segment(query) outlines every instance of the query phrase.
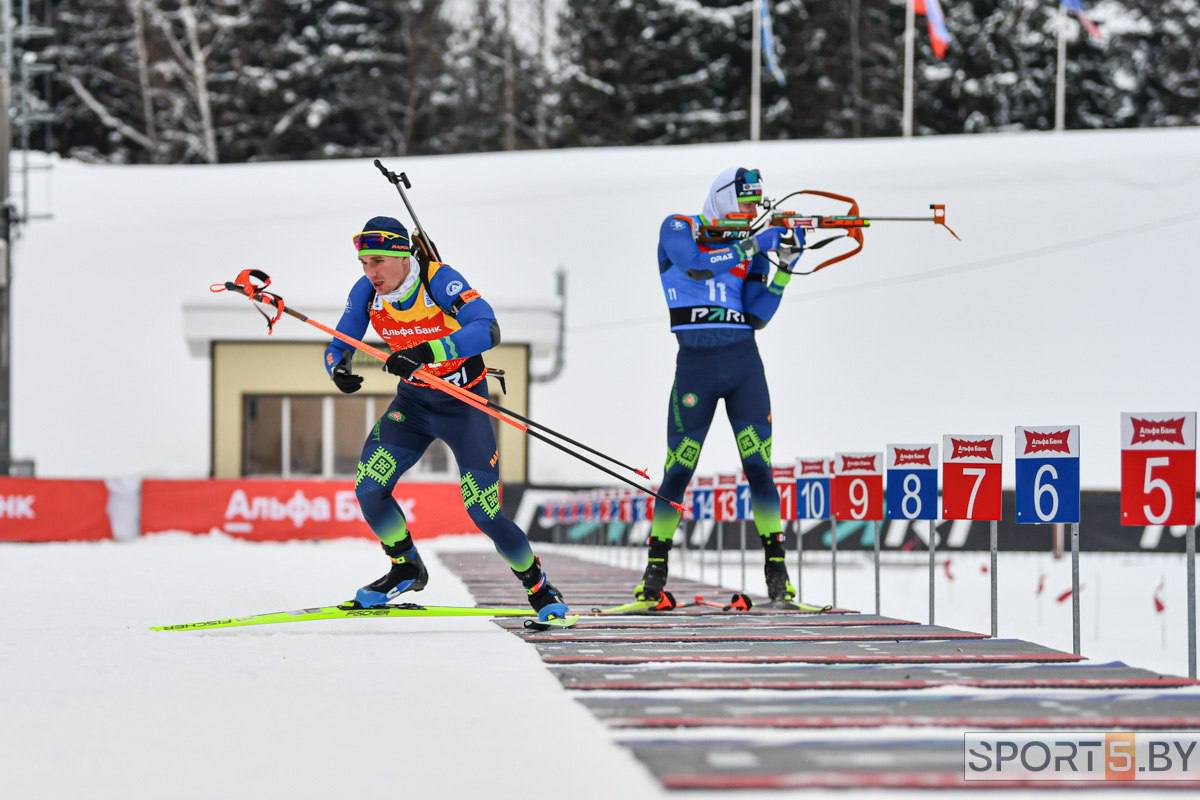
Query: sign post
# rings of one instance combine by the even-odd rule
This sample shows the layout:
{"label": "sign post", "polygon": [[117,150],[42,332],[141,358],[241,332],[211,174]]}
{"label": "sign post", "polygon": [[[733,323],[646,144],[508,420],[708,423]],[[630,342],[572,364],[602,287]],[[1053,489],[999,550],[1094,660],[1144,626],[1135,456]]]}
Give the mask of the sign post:
{"label": "sign post", "polygon": [[837,606],[837,520],[867,521],[877,521],[883,519],[883,477],[882,470],[883,454],[879,452],[862,453],[835,453],[830,489],[832,526],[831,535],[832,589],[832,605]]}
{"label": "sign post", "polygon": [[[931,542],[935,534],[934,524],[938,515],[938,448],[936,444],[903,444],[887,446],[886,516],[890,519],[927,520],[929,525],[929,535]],[[881,614],[879,547],[879,535],[875,536],[875,576],[876,614]],[[929,568],[931,586],[934,579],[934,563],[931,557]],[[932,591],[929,617],[933,618]]]}
{"label": "sign post", "polygon": [[[998,581],[997,577],[998,547],[997,524],[1002,515],[1002,437],[998,435],[943,435],[943,501],[942,518],[948,520],[983,520],[992,522],[990,548],[991,565],[990,576],[990,606],[992,635],[996,636],[998,625]],[[933,560],[937,537],[931,525],[929,546]],[[930,581],[930,625],[934,622],[933,608],[934,584]]]}
{"label": "sign post", "polygon": [[797,458],[795,488],[795,514],[796,524],[797,572],[796,586],[798,598],[804,598],[802,581],[804,520],[829,520],[830,473],[831,461],[827,456]]}
{"label": "sign post", "polygon": [[1080,430],[1078,426],[1026,427],[1018,426],[1015,430],[1015,499],[1017,524],[1071,523],[1073,653],[1081,654],[1080,627],[1079,542],[1080,503]]}
{"label": "sign post", "polygon": [[[728,522],[734,522],[740,519],[738,512],[738,480],[737,475],[719,475],[716,479],[716,484],[714,492],[714,518],[719,526],[723,526]],[[741,524],[742,566],[742,583],[744,592],[745,576],[745,535],[744,520]]]}
{"label": "sign post", "polygon": [[1195,678],[1197,673],[1196,654],[1195,542],[1196,506],[1196,412],[1162,413],[1125,413],[1121,415],[1122,438],[1121,469],[1121,524],[1126,525],[1187,525],[1187,552],[1186,556],[1189,677]]}

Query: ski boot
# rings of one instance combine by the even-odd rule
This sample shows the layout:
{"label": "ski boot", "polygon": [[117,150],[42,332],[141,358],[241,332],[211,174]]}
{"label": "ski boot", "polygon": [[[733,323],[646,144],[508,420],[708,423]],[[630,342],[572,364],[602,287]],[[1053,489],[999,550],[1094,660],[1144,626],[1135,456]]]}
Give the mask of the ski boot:
{"label": "ski boot", "polygon": [[651,600],[659,598],[667,582],[669,553],[672,545],[671,541],[662,541],[652,537],[649,544],[648,562],[642,577],[642,581],[634,588],[634,596],[638,601]]}
{"label": "ski boot", "polygon": [[540,558],[535,557],[533,565],[525,571],[512,570],[526,589],[530,606],[537,611],[539,622],[548,622],[555,619],[565,619],[569,614],[569,608],[560,592],[548,579],[541,566]]}
{"label": "ski boot", "polygon": [[783,546],[783,533],[777,533],[772,535],[762,537],[765,556],[764,573],[769,597],[774,603],[789,604],[794,603],[797,593],[795,587],[790,581],[785,562],[785,552]]}
{"label": "ski boot", "polygon": [[384,551],[392,561],[392,567],[387,574],[357,591],[354,602],[361,608],[368,608],[382,606],[395,597],[405,592],[423,590],[428,582],[428,572],[411,539],[401,545],[383,545]]}

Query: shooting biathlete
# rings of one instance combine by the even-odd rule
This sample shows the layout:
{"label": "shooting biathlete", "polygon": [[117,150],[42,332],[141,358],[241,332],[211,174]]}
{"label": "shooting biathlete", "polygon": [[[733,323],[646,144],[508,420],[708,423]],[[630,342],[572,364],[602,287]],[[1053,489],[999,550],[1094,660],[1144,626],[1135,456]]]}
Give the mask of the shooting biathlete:
{"label": "shooting biathlete", "polygon": [[[659,494],[679,501],[694,472],[719,399],[723,399],[751,491],[754,521],[765,552],[765,578],[772,601],[793,602],[797,594],[785,567],[779,499],[771,471],[772,424],[768,387],[755,339],[755,330],[764,327],[777,310],[791,275],[789,271],[804,250],[804,231],[771,226],[734,244],[707,244],[703,228],[733,216],[746,228],[763,199],[760,171],[738,167],[723,171],[712,184],[701,216],[671,215],[661,225],[658,251],[660,277],[679,347],[667,416],[667,457]],[[640,601],[658,598],[667,583],[669,554],[681,514],[660,499],[655,504],[646,571],[633,593]],[[787,264],[768,279],[770,251],[778,251]]]}
{"label": "shooting biathlete", "polygon": [[[524,532],[500,510],[499,453],[489,417],[470,404],[438,391],[412,377],[421,367],[486,399],[486,368],[481,354],[499,343],[499,327],[492,308],[458,271],[444,263],[413,257],[409,231],[396,219],[382,216],[370,219],[353,239],[364,275],[353,286],[336,330],[360,340],[369,323],[392,350],[383,369],[401,378],[395,397],[366,439],[357,469],[356,494],[366,520],[392,562],[389,573],[358,590],[354,601],[361,607],[380,607],[401,593],[424,590],[429,576],[410,534],[404,514],[391,494],[397,479],[413,466],[436,438],[445,442],[453,452],[461,473],[460,486],[465,507],[474,524],[489,537],[526,590],[529,602],[542,621],[565,618],[569,611],[560,592],[550,583]],[[339,391],[352,394],[361,387],[362,377],[351,372],[354,349],[335,337],[325,351],[325,366]]]}

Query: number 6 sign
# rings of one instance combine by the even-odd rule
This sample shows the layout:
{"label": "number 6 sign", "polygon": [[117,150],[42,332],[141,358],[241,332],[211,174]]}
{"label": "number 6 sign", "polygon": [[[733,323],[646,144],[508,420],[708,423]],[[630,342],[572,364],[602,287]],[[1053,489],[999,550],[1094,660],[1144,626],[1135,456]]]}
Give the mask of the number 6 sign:
{"label": "number 6 sign", "polygon": [[1058,426],[1054,427],[1016,427],[1015,432],[1016,466],[1015,493],[1017,522],[1022,524],[1037,523],[1080,523],[1080,435],[1078,426]]}
{"label": "number 6 sign", "polygon": [[835,453],[834,473],[831,480],[831,507],[832,517],[837,520],[883,520],[883,499],[882,452],[870,453]]}
{"label": "number 6 sign", "polygon": [[1002,516],[1001,493],[1001,476],[1002,436],[990,436],[944,435],[943,440],[943,520],[1000,520]]}
{"label": "number 6 sign", "polygon": [[1122,436],[1121,473],[1121,524],[1126,525],[1182,525],[1191,526],[1195,524],[1196,466],[1196,412],[1164,413],[1125,413],[1121,414]]}

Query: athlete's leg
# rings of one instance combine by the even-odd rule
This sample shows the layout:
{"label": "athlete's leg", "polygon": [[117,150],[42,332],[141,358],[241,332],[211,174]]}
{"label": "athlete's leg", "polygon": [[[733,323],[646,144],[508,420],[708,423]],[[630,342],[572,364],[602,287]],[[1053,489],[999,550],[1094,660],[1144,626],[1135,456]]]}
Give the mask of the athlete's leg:
{"label": "athlete's leg", "polygon": [[423,590],[427,579],[427,573],[411,538],[403,512],[391,493],[397,479],[416,463],[432,440],[424,425],[424,415],[407,400],[402,390],[376,423],[365,442],[357,469],[355,491],[365,519],[392,562],[389,573],[360,589],[355,599],[362,606],[381,605],[402,592]]}
{"label": "athlete's leg", "polygon": [[[710,426],[720,394],[714,373],[703,366],[703,356],[689,356],[681,352],[677,362],[675,380],[672,387],[667,414],[667,457],[659,493],[676,502],[680,502],[696,468],[702,447]],[[633,590],[637,599],[653,599],[660,595],[667,582],[670,550],[681,514],[671,505],[661,500],[656,500],[648,548],[647,566],[640,582]]]}
{"label": "athlete's leg", "polygon": [[772,426],[769,391],[761,361],[755,351],[747,354],[741,363],[741,373],[737,388],[726,397],[726,410],[735,436],[744,473],[750,486],[753,518],[765,552],[765,573],[770,597],[774,600],[791,600],[796,594],[787,577],[778,491],[774,483],[771,466]]}
{"label": "athlete's leg", "polygon": [[[460,471],[460,487],[465,508],[475,525],[492,540],[496,550],[525,586],[531,605],[543,616],[564,616],[568,610],[558,590],[550,583],[532,549],[527,536],[502,510],[500,500],[499,454],[489,416],[455,399],[439,397],[437,407],[442,411],[435,417],[433,428],[439,438],[447,443],[454,455]],[[487,397],[485,388],[483,382],[471,390],[482,397]]]}

